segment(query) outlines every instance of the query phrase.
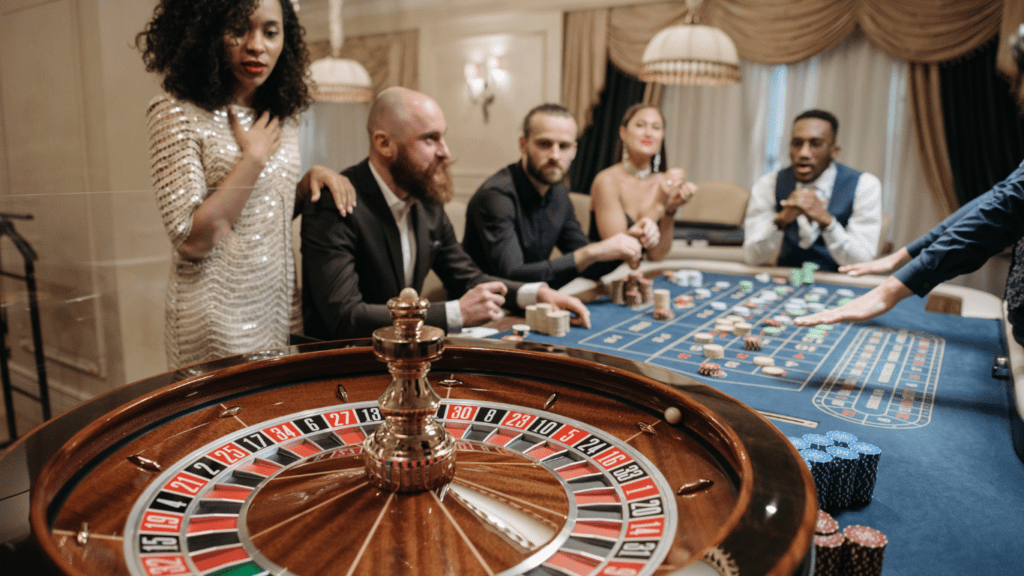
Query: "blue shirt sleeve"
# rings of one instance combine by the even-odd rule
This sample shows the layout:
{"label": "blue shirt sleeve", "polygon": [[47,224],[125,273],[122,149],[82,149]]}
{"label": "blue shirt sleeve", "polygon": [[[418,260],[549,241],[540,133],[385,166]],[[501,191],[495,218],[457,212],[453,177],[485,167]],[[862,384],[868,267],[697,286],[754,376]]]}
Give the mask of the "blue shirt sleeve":
{"label": "blue shirt sleeve", "polygon": [[914,259],[893,275],[919,296],[925,295],[938,284],[962,274],[977,270],[991,257],[1013,244],[1024,236],[1024,162],[1013,173],[986,193],[967,204],[933,230],[907,247]]}

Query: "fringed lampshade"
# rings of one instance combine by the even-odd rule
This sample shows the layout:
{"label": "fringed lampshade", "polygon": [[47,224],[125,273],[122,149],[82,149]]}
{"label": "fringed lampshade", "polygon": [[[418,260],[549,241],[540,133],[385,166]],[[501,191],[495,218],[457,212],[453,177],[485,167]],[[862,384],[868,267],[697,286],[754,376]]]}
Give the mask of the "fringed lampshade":
{"label": "fringed lampshade", "polygon": [[358,102],[369,101],[373,96],[371,79],[365,68],[356,60],[339,58],[343,42],[342,21],[342,0],[330,0],[328,20],[330,34],[331,56],[314,61],[309,68],[315,86],[312,93],[314,99],[318,101],[335,102]]}
{"label": "fringed lampshade", "polygon": [[644,50],[639,78],[645,82],[654,82],[662,84],[705,85],[709,86],[731,84],[740,81],[739,61],[736,48],[732,40],[719,28],[697,24],[684,24],[666,28],[655,35]]}

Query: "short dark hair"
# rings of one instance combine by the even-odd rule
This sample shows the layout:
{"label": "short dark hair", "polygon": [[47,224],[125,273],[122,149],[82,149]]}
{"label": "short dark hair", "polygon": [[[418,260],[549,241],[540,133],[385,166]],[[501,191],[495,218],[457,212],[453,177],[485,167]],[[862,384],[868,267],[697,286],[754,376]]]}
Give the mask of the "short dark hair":
{"label": "short dark hair", "polygon": [[[151,20],[135,39],[136,47],[142,52],[147,71],[160,73],[164,76],[162,87],[170,94],[211,111],[229,104],[232,98],[233,77],[227,62],[223,38],[226,31],[249,28],[248,18],[256,11],[260,0],[161,0],[155,9]],[[298,21],[291,0],[279,0],[282,9],[284,44],[276,65],[265,83],[257,90],[253,104],[257,114],[269,110],[274,116],[291,117],[310,105],[312,100],[305,80],[309,62],[309,53],[303,38],[305,31]]]}
{"label": "short dark hair", "polygon": [[817,109],[812,109],[800,113],[793,121],[794,124],[801,119],[809,118],[820,119],[830,123],[833,133],[833,139],[836,139],[838,132],[839,122],[835,115],[828,111]]}
{"label": "short dark hair", "polygon": [[530,110],[525,117],[523,123],[523,136],[528,139],[530,130],[530,122],[533,116],[540,114],[544,114],[550,116],[572,118],[575,123],[575,118],[569,110],[560,104],[550,103],[545,103],[537,106]]}

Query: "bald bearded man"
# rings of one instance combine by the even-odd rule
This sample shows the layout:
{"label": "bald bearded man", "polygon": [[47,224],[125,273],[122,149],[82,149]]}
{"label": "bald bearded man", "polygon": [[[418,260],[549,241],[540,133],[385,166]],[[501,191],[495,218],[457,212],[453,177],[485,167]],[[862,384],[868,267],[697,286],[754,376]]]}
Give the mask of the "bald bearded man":
{"label": "bald bearded man", "polygon": [[449,293],[459,299],[430,305],[426,323],[454,333],[464,326],[480,325],[500,316],[500,307],[520,308],[539,301],[575,313],[575,323],[589,326],[589,312],[578,299],[559,293],[542,283],[524,284],[484,274],[464,251],[442,206],[454,196],[448,169],[450,153],[445,141],[446,121],[438,104],[425,94],[402,88],[391,88],[381,92],[371,107],[368,123],[369,158],[342,172],[356,188],[357,202],[350,216],[342,216],[328,199],[306,205],[302,218],[303,306],[306,335],[326,340],[369,336],[374,329],[392,324],[385,303],[409,285],[420,292],[429,269],[435,271]]}

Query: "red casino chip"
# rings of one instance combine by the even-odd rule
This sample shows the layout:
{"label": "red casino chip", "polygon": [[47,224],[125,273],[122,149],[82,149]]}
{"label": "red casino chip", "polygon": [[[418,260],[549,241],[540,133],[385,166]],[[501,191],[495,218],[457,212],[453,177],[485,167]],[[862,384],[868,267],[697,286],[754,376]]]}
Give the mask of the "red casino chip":
{"label": "red casino chip", "polygon": [[887,544],[887,538],[879,531],[869,527],[858,525],[850,525],[845,528],[842,533],[846,540],[843,546],[843,568],[846,573],[868,576],[881,576],[885,548]]}
{"label": "red casino chip", "polygon": [[757,351],[762,349],[762,342],[760,337],[754,336],[745,336],[743,339],[744,345],[744,349],[752,351]]}
{"label": "red casino chip", "polygon": [[782,322],[774,318],[769,318],[764,320],[764,324],[767,326],[781,327],[782,326]]}
{"label": "red casino chip", "polygon": [[828,513],[822,510],[819,510],[815,527],[815,534],[821,536],[826,536],[834,534],[838,532],[838,522]]}
{"label": "red casino chip", "polygon": [[698,372],[702,375],[709,376],[714,376],[721,371],[719,364],[712,362],[702,362],[699,366]]}
{"label": "red casino chip", "polygon": [[843,534],[837,532],[829,535],[818,535],[814,536],[815,557],[814,576],[839,576],[848,574],[844,564],[845,548],[844,544],[846,540]]}

